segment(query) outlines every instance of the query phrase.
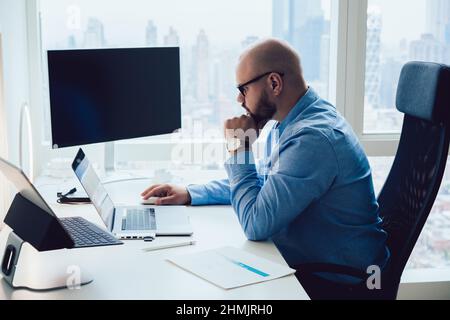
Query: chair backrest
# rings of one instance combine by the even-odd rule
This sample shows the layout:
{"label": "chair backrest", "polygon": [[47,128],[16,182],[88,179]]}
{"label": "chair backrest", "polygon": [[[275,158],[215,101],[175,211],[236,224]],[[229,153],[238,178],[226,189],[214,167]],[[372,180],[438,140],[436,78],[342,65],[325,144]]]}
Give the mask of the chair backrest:
{"label": "chair backrest", "polygon": [[387,244],[391,252],[390,266],[387,270],[387,279],[396,292],[401,275],[422,229],[431,210],[441,183],[448,155],[450,135],[450,67],[440,64],[420,62],[410,62],[403,67],[398,85],[396,103],[397,109],[405,114],[399,146],[392,168],[378,198],[380,209],[380,215],[383,220],[383,227],[388,234]]}

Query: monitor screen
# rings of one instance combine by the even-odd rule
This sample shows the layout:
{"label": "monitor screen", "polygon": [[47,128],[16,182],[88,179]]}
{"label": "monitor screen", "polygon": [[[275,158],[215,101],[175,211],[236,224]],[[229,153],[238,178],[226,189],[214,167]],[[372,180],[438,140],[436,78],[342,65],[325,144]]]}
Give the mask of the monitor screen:
{"label": "monitor screen", "polygon": [[172,133],[181,127],[180,59],[179,48],[127,48],[122,49],[58,50],[48,51],[48,66],[52,138],[53,148],[59,148]]}

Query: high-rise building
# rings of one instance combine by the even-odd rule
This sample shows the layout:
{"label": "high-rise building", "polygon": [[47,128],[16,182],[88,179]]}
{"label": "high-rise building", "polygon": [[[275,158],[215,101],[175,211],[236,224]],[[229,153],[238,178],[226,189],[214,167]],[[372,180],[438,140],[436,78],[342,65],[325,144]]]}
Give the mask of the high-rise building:
{"label": "high-rise building", "polygon": [[289,27],[290,23],[289,14],[291,0],[273,0],[272,9],[272,22],[273,20],[272,29],[272,34],[274,37],[283,39],[287,40],[289,37]]}
{"label": "high-rise building", "polygon": [[450,62],[450,48],[446,45],[439,41],[431,34],[423,34],[420,40],[412,41],[410,44],[409,56],[410,60],[442,63],[446,63]]}
{"label": "high-rise building", "polygon": [[301,55],[303,62],[304,60],[303,67],[304,77],[309,81],[320,80],[321,58],[320,60],[321,55],[322,39],[323,35],[326,34],[325,25],[325,21],[323,16],[317,16],[312,18],[308,18],[305,24],[294,32],[292,43]]}
{"label": "high-rise building", "polygon": [[209,101],[209,64],[210,60],[209,51],[209,43],[208,39],[204,30],[202,29],[197,36],[196,43],[193,48],[193,77],[195,88],[195,96],[198,101],[203,103]]}
{"label": "high-rise building", "polygon": [[447,34],[450,23],[450,0],[427,0],[426,3],[427,4],[426,11],[426,21],[427,33],[432,34],[438,42],[450,44],[448,40]]}
{"label": "high-rise building", "polygon": [[322,11],[321,1],[313,0],[290,0],[290,20],[289,18],[290,27],[289,28],[293,36],[308,20],[313,19],[319,17],[323,18],[324,14],[323,9]]}
{"label": "high-rise building", "polygon": [[382,19],[381,12],[379,7],[368,7],[367,28],[366,53],[366,63],[365,86],[365,92],[367,101],[371,106],[373,108],[380,108],[380,84],[381,74],[380,69],[381,47],[381,41]]}
{"label": "high-rise building", "polygon": [[180,40],[179,42],[179,37],[177,31],[172,27],[170,27],[169,30],[168,34],[165,36],[164,37],[164,46],[179,46]]}
{"label": "high-rise building", "polygon": [[289,42],[300,54],[303,62],[303,70],[305,78],[309,81],[313,81],[320,80],[321,72],[321,57],[322,35],[329,33],[329,29],[325,20],[323,11],[321,5],[321,1],[313,0],[273,0],[273,36],[281,38]]}
{"label": "high-rise building", "polygon": [[145,42],[147,47],[154,47],[158,45],[157,40],[157,28],[152,20],[149,20],[147,24],[146,31],[146,40]]}
{"label": "high-rise building", "polygon": [[74,35],[73,34],[69,36],[67,40],[67,46],[69,49],[73,49],[77,47],[76,39]]}
{"label": "high-rise building", "polygon": [[212,62],[212,72],[211,91],[212,95],[216,100],[220,98],[221,94],[222,82],[222,70],[220,66],[221,63],[219,59],[215,58]]}
{"label": "high-rise building", "polygon": [[91,17],[88,20],[87,28],[84,34],[84,39],[83,43],[85,48],[101,47],[105,47],[106,43],[103,24],[99,19]]}

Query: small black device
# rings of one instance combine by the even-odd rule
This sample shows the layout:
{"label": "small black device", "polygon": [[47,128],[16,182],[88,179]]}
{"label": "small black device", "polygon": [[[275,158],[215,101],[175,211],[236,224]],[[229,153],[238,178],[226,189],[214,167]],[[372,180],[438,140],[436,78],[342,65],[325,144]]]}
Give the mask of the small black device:
{"label": "small black device", "polygon": [[86,204],[91,203],[91,201],[89,197],[68,197],[69,195],[74,194],[77,190],[75,187],[68,192],[64,194],[60,192],[57,193],[57,198],[58,196],[57,202],[61,204]]}
{"label": "small black device", "polygon": [[57,202],[61,204],[90,204],[91,202],[90,198],[84,197],[62,197],[58,199],[57,198]]}

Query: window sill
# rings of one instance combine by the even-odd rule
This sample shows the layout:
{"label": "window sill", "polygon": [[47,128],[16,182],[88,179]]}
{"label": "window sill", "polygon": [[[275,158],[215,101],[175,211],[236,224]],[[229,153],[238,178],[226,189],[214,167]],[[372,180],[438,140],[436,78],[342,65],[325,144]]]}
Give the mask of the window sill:
{"label": "window sill", "polygon": [[450,282],[450,268],[437,268],[435,269],[408,269],[404,271],[401,279],[401,283],[416,283],[439,282]]}
{"label": "window sill", "polygon": [[450,300],[450,268],[444,268],[440,269],[413,269],[405,270],[403,273],[397,299],[402,300]]}

